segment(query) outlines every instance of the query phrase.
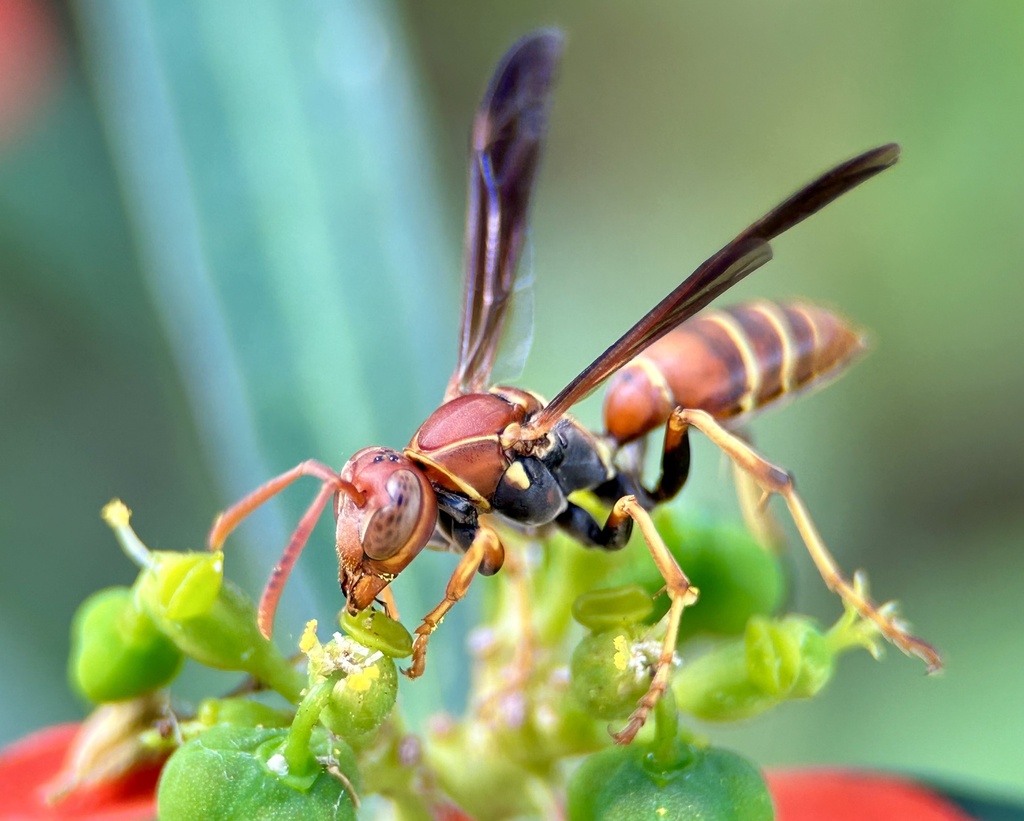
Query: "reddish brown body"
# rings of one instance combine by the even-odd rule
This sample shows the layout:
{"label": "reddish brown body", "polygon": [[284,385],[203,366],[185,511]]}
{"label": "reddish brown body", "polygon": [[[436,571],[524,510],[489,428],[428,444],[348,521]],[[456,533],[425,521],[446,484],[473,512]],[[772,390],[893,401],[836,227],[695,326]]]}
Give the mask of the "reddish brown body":
{"label": "reddish brown body", "polygon": [[532,393],[515,388],[495,387],[488,393],[476,393],[459,396],[445,403],[427,418],[415,434],[404,454],[419,464],[432,482],[444,488],[465,495],[483,511],[487,511],[498,484],[513,458],[501,444],[500,434],[513,424],[522,424],[530,413],[542,407],[542,401]]}
{"label": "reddish brown body", "polygon": [[863,336],[840,317],[826,309],[805,303],[776,303],[759,300],[722,310],[706,311],[675,328],[620,370],[610,381],[604,405],[605,430],[621,445],[664,425],[675,407],[704,410],[719,420],[734,419],[836,377],[866,348]]}

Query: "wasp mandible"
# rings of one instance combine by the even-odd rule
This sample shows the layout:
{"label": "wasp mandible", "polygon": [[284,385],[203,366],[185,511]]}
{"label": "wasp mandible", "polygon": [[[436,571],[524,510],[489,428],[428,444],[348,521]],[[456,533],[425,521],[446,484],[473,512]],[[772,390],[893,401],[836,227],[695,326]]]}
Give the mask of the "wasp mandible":
{"label": "wasp mandible", "polygon": [[[764,494],[781,494],[826,584],[879,627],[893,644],[938,668],[938,654],[863,596],[843,577],[820,537],[788,473],[766,461],[725,425],[835,373],[857,351],[857,336],[829,312],[804,306],[760,303],[686,320],[773,257],[769,241],[898,160],[898,145],[883,145],[834,167],[763,216],[707,260],[547,403],[533,392],[489,383],[507,317],[563,41],[560,32],[542,29],[517,42],[501,62],[485,94],[472,128],[465,244],[465,284],[457,362],[440,406],[419,428],[402,451],[373,446],[356,452],[339,472],[318,461],[306,461],[260,487],[219,516],[208,539],[215,549],[250,512],[301,476],[316,477],[323,485],[302,517],[264,591],[259,610],[260,629],[269,636],[282,587],[324,508],[333,500],[340,586],[352,614],[370,607],[428,543],[440,543],[462,554],[441,602],[424,617],[417,630],[409,677],[423,674],[428,638],[478,573],[490,576],[502,567],[505,552],[498,532],[479,517],[489,513],[526,527],[557,525],[585,545],[612,550],[625,546],[636,523],[664,580],[670,603],[662,649],[648,691],[616,739],[628,744],[668,685],[681,615],[697,594],[657,532],[648,510],[679,493],[689,473],[689,428],[701,430],[759,485]],[[617,450],[665,425],[660,480],[647,490],[636,471],[617,465]],[[568,411],[618,372],[605,402],[606,435],[594,434],[575,420]],[[612,505],[603,525],[567,497],[578,490],[591,490]]]}

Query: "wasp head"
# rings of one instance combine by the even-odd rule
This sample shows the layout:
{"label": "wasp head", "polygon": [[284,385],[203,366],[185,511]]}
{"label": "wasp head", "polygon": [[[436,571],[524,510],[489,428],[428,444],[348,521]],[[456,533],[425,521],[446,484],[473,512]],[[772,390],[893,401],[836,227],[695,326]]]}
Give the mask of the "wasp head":
{"label": "wasp head", "polygon": [[382,447],[371,447],[357,452],[342,469],[341,477],[352,484],[363,497],[360,501],[354,495],[342,492],[337,495],[335,505],[337,532],[336,546],[339,562],[339,580],[350,613],[356,613],[368,607],[425,546],[434,531],[438,510],[435,494],[427,478],[415,464],[401,453]]}

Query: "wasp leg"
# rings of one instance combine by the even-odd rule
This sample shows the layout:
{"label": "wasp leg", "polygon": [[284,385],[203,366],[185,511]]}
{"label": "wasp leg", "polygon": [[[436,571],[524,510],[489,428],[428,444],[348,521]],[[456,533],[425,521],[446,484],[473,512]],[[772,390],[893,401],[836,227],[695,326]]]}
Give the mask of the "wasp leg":
{"label": "wasp leg", "polygon": [[447,585],[445,598],[423,618],[422,622],[416,630],[411,666],[403,672],[410,678],[416,678],[423,674],[428,641],[430,636],[437,628],[447,613],[466,593],[476,573],[482,568],[496,570],[502,566],[504,555],[504,549],[496,532],[488,526],[480,524],[470,546],[460,559]]}
{"label": "wasp leg", "polygon": [[745,442],[721,426],[710,414],[700,410],[676,408],[669,424],[681,426],[684,431],[690,426],[697,428],[715,444],[742,470],[751,476],[766,494],[776,493],[783,498],[808,551],[827,587],[865,618],[875,623],[887,640],[909,655],[917,656],[927,664],[929,672],[941,669],[942,662],[938,652],[928,643],[910,634],[890,616],[880,611],[875,603],[859,592],[843,575],[839,567],[825,545],[801,497],[796,492],[793,478],[789,473],[767,461]]}
{"label": "wasp leg", "polygon": [[[734,484],[742,516],[747,529],[764,549],[776,557],[782,554],[785,543],[785,537],[779,521],[768,506],[770,493],[763,489],[754,476],[733,462],[732,467]],[[745,443],[748,447],[752,447],[749,437],[745,433],[741,434],[733,431],[734,435]]]}
{"label": "wasp leg", "polygon": [[632,518],[614,517],[610,515],[604,527],[599,526],[592,516],[584,509],[570,502],[564,511],[556,517],[555,523],[577,541],[585,545],[597,547],[613,551],[625,547],[631,536],[633,522]]}
{"label": "wasp leg", "polygon": [[654,489],[647,489],[640,477],[643,461],[641,443],[629,443],[619,452],[626,454],[626,459],[630,464],[613,478],[594,490],[602,500],[613,502],[624,495],[635,495],[647,510],[653,509],[656,505],[672,499],[681,491],[688,477],[691,459],[690,447],[686,426],[674,423],[671,416],[665,428],[661,465],[661,474]]}
{"label": "wasp leg", "polygon": [[623,730],[612,734],[618,744],[629,744],[646,721],[647,717],[667,688],[675,658],[675,651],[680,623],[684,608],[696,602],[699,591],[691,583],[674,558],[658,532],[649,513],[633,496],[625,496],[616,502],[609,516],[606,528],[618,526],[622,522],[633,520],[639,527],[657,568],[666,583],[666,592],[670,599],[670,606],[667,616],[667,625],[660,656],[656,664],[653,677],[647,693],[642,697]]}
{"label": "wasp leg", "polygon": [[334,494],[344,491],[361,503],[363,495],[329,466],[314,460],[307,460],[259,487],[217,517],[208,537],[209,550],[218,550],[232,531],[253,511],[299,478],[309,476],[322,480],[322,487],[293,532],[280,560],[273,570],[261,596],[258,611],[258,626],[264,636],[270,638],[274,617],[284,585],[323,510]]}
{"label": "wasp leg", "polygon": [[380,601],[384,607],[385,613],[388,617],[396,621],[400,621],[400,616],[396,600],[393,592],[390,586],[383,588],[380,594]]}

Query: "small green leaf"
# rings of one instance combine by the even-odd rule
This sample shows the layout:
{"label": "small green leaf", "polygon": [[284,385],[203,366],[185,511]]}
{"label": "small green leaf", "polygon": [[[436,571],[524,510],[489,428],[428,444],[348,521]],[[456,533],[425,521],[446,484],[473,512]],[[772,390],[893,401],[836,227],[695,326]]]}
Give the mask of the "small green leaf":
{"label": "small green leaf", "polygon": [[279,751],[287,738],[288,730],[217,725],[187,742],[172,755],[164,767],[157,795],[158,814],[161,821],[240,821],[251,819],[282,821],[341,821],[357,819],[352,789],[358,789],[359,779],[354,754],[344,742],[331,738],[320,728],[312,737],[311,752],[330,766],[321,765],[307,777],[293,778],[287,771],[287,764]]}

